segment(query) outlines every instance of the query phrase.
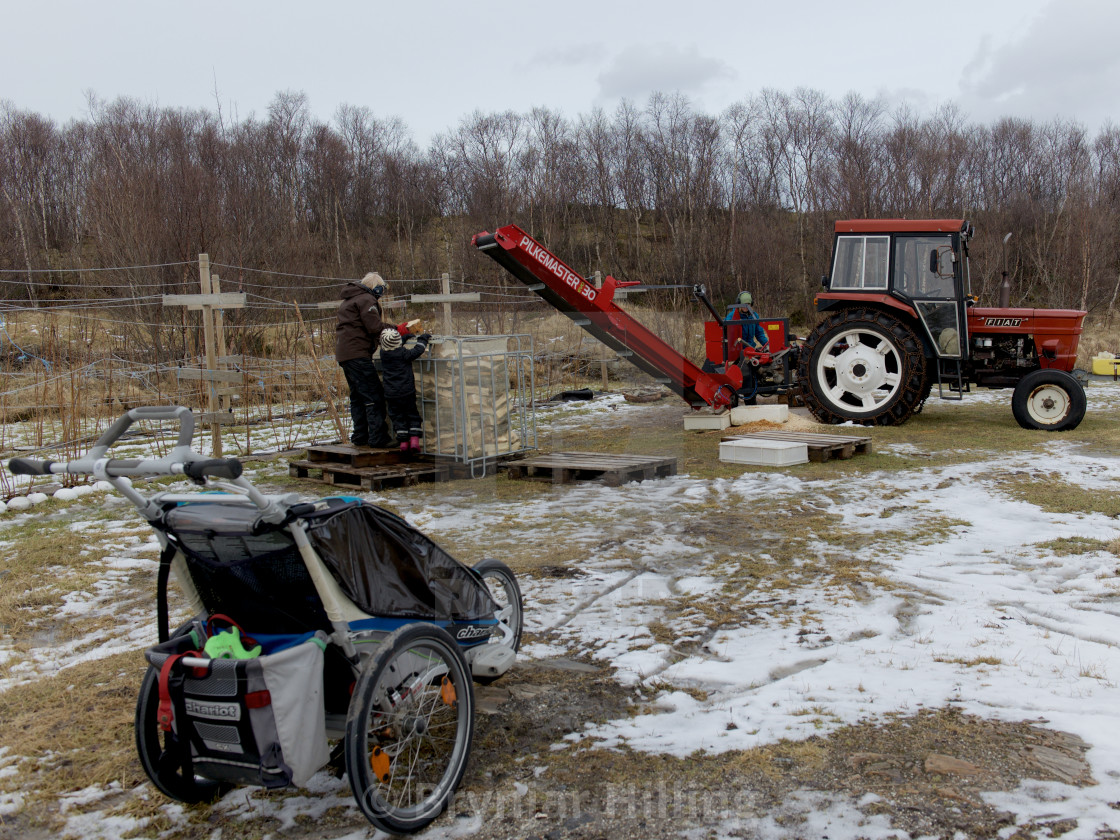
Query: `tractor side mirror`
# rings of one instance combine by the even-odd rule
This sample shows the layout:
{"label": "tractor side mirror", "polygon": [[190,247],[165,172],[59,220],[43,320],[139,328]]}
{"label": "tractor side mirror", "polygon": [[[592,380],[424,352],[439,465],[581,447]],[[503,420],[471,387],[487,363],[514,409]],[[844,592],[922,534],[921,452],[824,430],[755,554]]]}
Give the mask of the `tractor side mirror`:
{"label": "tractor side mirror", "polygon": [[[932,249],[930,253],[929,266],[930,273],[942,278],[950,278],[954,276],[954,269],[953,264],[955,257],[951,248],[947,246]],[[943,270],[942,262],[948,256],[948,265],[947,270]]]}

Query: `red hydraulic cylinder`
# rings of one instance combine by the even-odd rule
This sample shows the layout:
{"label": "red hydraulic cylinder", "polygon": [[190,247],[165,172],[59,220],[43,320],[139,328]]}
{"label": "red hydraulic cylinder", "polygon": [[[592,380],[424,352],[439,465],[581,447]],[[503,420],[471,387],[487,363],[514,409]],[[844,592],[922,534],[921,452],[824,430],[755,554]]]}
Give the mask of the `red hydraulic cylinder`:
{"label": "red hydraulic cylinder", "polygon": [[616,305],[613,300],[616,289],[639,284],[621,282],[610,276],[604,278],[602,288],[597,289],[516,225],[507,225],[492,234],[484,231],[472,237],[472,245],[491,257],[533,291],[600,341],[671,389],[696,409],[708,404],[717,410],[730,406],[738,389],[742,387],[742,372],[738,367],[729,366],[726,373],[706,373]]}

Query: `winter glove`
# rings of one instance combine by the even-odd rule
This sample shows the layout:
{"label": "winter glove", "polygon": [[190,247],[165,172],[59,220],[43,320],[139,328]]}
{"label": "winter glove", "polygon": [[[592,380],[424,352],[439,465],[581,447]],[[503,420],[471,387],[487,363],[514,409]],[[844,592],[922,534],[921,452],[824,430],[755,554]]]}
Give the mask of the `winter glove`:
{"label": "winter glove", "polygon": [[408,328],[407,322],[404,322],[396,326],[396,329],[403,338],[411,334]]}
{"label": "winter glove", "polygon": [[419,335],[417,339],[420,342],[427,344],[431,343],[432,335],[429,333],[424,333]]}

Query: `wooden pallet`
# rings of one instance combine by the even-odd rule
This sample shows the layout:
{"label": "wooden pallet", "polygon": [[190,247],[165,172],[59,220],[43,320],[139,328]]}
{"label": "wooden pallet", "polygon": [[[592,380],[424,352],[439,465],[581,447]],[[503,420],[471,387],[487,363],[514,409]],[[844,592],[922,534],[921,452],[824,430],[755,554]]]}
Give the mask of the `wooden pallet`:
{"label": "wooden pallet", "polygon": [[374,449],[343,444],[311,446],[307,450],[307,459],[289,462],[289,476],[296,478],[314,480],[337,486],[359,487],[364,490],[377,491],[391,487],[408,486],[423,482],[446,481],[452,477],[452,465],[437,464],[432,456],[420,456],[414,460],[405,459],[397,448]]}
{"label": "wooden pallet", "polygon": [[677,459],[652,456],[622,455],[588,452],[557,452],[513,460],[498,465],[500,470],[506,470],[511,479],[527,479],[551,481],[564,484],[580,481],[597,481],[608,486],[615,486],[632,481],[639,481],[675,475],[677,471]]}
{"label": "wooden pallet", "polygon": [[765,431],[746,434],[724,434],[721,441],[742,440],[766,440],[789,441],[806,444],[809,460],[813,462],[822,462],[832,459],[845,460],[856,454],[870,454],[872,450],[872,439],[868,437],[861,437],[824,434],[772,431]]}
{"label": "wooden pallet", "polygon": [[422,461],[365,467],[355,467],[337,463],[302,460],[289,463],[289,475],[296,478],[317,480],[330,485],[358,487],[364,490],[377,491],[393,487],[409,486],[425,482],[445,481],[450,479],[452,473],[447,467]]}
{"label": "wooden pallet", "polygon": [[377,449],[342,444],[316,445],[307,448],[307,462],[345,465],[358,468],[401,463],[401,453],[397,447]]}

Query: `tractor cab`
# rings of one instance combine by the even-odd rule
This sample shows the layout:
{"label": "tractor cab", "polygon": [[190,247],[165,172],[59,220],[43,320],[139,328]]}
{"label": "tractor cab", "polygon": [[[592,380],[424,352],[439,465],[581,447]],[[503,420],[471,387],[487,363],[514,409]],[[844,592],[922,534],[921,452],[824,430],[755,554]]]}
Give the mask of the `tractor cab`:
{"label": "tractor cab", "polygon": [[969,222],[957,219],[910,220],[885,219],[836,221],[831,275],[824,280],[825,290],[817,295],[817,309],[828,313],[804,341],[798,371],[806,404],[821,422],[901,423],[921,408],[934,386],[943,399],[961,400],[972,385],[988,388],[1013,388],[1012,411],[1021,427],[1060,431],[1076,428],[1084,413],[1084,390],[1072,372],[1085,311],[972,306],[967,247],[974,230]]}
{"label": "tractor cab", "polygon": [[970,299],[967,243],[973,233],[971,223],[961,220],[887,220],[849,220],[836,222],[832,272],[826,283],[827,291],[818,294],[818,307],[823,310],[833,308],[829,301],[850,303],[855,297],[913,315],[919,322],[929,346],[939,359],[957,360],[956,370],[969,353],[967,308]]}

